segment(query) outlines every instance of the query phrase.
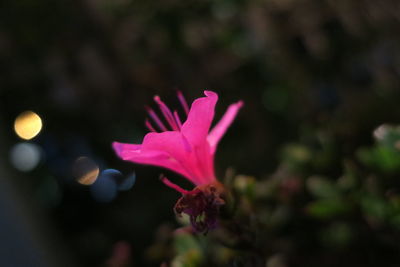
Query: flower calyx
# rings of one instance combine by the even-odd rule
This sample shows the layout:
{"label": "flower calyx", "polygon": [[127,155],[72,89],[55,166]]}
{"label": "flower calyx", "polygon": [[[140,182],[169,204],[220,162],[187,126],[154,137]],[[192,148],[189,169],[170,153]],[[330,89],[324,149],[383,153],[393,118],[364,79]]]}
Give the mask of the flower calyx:
{"label": "flower calyx", "polygon": [[223,185],[217,181],[211,183],[195,187],[194,189],[183,194],[181,198],[176,202],[174,209],[175,213],[179,216],[183,213],[189,215],[191,224],[196,232],[207,234],[209,230],[216,228],[217,224],[220,207],[226,203],[225,198],[225,189]]}

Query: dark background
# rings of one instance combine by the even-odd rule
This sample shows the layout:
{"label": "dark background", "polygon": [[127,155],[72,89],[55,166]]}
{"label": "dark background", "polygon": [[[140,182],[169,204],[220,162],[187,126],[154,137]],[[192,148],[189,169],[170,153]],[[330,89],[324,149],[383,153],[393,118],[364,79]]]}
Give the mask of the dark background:
{"label": "dark background", "polygon": [[[16,225],[23,221],[34,228],[24,228],[28,234],[4,238],[8,228],[2,226],[0,244],[3,266],[26,266],[13,264],[6,249],[15,246],[22,257],[36,250],[53,250],[37,262],[59,262],[55,266],[102,266],[111,256],[115,242],[123,241],[130,249],[134,266],[152,265],[145,251],[153,241],[156,230],[163,222],[176,227],[172,208],[178,195],[158,181],[160,169],[127,163],[117,158],[111,148],[111,141],[138,143],[147,131],[144,126],[145,104],[155,107],[152,97],[159,94],[171,107],[180,107],[175,95],[177,88],[184,93],[189,102],[202,95],[204,89],[216,91],[220,97],[215,118],[220,118],[229,103],[242,99],[246,104],[220,145],[216,157],[217,174],[222,177],[227,167],[233,167],[239,173],[261,177],[274,171],[280,159],[280,151],[285,144],[305,140],[310,136],[327,132],[335,141],[337,155],[352,155],[358,146],[372,145],[372,131],[382,123],[400,123],[399,88],[400,60],[399,38],[400,20],[400,5],[399,1],[345,0],[270,0],[266,1],[224,0],[213,1],[59,0],[2,1],[0,5],[0,112],[2,177],[14,188],[14,197],[3,196],[0,215]],[[83,155],[92,158],[102,169],[114,168],[127,175],[135,171],[137,179],[135,186],[127,192],[122,192],[110,203],[99,203],[91,196],[89,187],[78,184],[70,174],[74,159]],[[20,141],[12,128],[16,116],[26,110],[33,110],[43,118],[43,131],[30,142],[40,145],[46,155],[38,167],[29,172],[19,172],[9,162],[9,150]],[[189,188],[189,184],[175,174],[162,170],[168,176]],[[324,172],[333,175],[338,171],[333,163]],[[38,245],[30,245],[25,239],[31,235]],[[63,251],[57,258],[54,251]],[[13,217],[15,210],[22,214]]]}

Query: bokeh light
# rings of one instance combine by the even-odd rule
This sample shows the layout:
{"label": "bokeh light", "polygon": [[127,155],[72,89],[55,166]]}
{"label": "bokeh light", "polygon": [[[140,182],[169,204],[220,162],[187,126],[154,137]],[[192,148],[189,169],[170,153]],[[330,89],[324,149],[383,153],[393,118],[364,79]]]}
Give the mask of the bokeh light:
{"label": "bokeh light", "polygon": [[117,184],[117,183],[113,177],[113,175],[103,171],[97,180],[93,184],[90,188],[91,193],[93,198],[98,202],[102,202],[105,203],[110,202],[116,198],[118,189]]}
{"label": "bokeh light", "polygon": [[122,191],[126,191],[132,188],[134,185],[136,181],[136,174],[134,171],[133,173],[125,177],[118,185],[118,190]]}
{"label": "bokeh light", "polygon": [[384,139],[387,134],[390,127],[388,124],[382,124],[373,131],[373,135],[375,139],[379,141]]}
{"label": "bokeh light", "polygon": [[10,152],[10,159],[11,163],[16,169],[20,171],[27,172],[32,170],[37,167],[41,160],[42,156],[40,147],[36,145],[31,143],[23,142],[24,143],[19,143],[13,146]]}
{"label": "bokeh light", "polygon": [[117,185],[117,189],[120,191],[126,191],[132,188],[135,183],[136,179],[136,174],[134,173],[130,174],[132,175],[125,176],[119,171],[115,169],[107,169],[103,171],[102,172],[100,176],[102,177],[106,177],[106,179],[110,179],[114,180]]}
{"label": "bokeh light", "polygon": [[25,140],[29,140],[33,138],[39,134],[42,128],[42,120],[38,114],[32,111],[25,111],[20,114],[19,114],[15,120],[14,125],[14,129],[17,135],[21,138]]}
{"label": "bokeh light", "polygon": [[114,169],[106,169],[101,172],[98,178],[91,187],[91,193],[94,199],[99,202],[111,202],[117,195],[119,191],[126,191],[132,188],[135,183],[136,179],[136,174],[132,173],[131,175],[125,176],[118,170]]}
{"label": "bokeh light", "polygon": [[74,163],[72,171],[74,177],[77,181],[79,183],[83,185],[90,185],[94,183],[98,177],[100,171],[98,165],[91,159],[87,157],[82,156],[77,159]]}
{"label": "bokeh light", "polygon": [[124,178],[123,174],[119,171],[115,169],[106,169],[101,173],[101,177],[106,177],[110,179],[112,179],[118,184],[124,180]]}

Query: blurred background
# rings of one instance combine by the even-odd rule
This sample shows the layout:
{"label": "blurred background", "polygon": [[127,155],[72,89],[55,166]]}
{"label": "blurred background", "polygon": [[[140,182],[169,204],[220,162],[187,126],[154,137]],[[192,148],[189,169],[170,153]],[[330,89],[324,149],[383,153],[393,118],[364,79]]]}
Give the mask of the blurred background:
{"label": "blurred background", "polygon": [[[157,168],[135,165],[118,159],[111,148],[111,141],[139,143],[147,131],[143,123],[146,116],[145,104],[154,108],[153,95],[160,95],[170,107],[179,108],[175,90],[181,90],[189,102],[202,95],[204,89],[216,91],[220,95],[215,118],[220,117],[230,103],[242,99],[245,106],[219,146],[216,158],[217,177],[224,177],[228,167],[236,173],[254,177],[256,181],[268,181],[285,167],[292,177],[302,181],[301,197],[290,201],[279,199],[269,206],[290,205],[282,227],[268,228],[277,238],[268,239],[272,246],[267,255],[269,267],[302,266],[399,266],[400,215],[399,186],[399,130],[394,126],[400,122],[399,87],[400,65],[400,2],[393,0],[268,0],[264,1],[234,0],[178,1],[102,0],[22,0],[2,2],[0,10],[0,202],[0,266],[160,266],[173,252],[159,252],[152,244],[178,227],[172,208],[179,195],[159,182],[160,171],[187,188],[191,186],[177,175]],[[313,204],[321,195],[318,185],[336,182],[347,172],[356,172],[357,182],[352,189],[345,189],[346,201]],[[357,208],[344,216],[340,211],[354,204]],[[235,262],[220,266],[252,266]]]}

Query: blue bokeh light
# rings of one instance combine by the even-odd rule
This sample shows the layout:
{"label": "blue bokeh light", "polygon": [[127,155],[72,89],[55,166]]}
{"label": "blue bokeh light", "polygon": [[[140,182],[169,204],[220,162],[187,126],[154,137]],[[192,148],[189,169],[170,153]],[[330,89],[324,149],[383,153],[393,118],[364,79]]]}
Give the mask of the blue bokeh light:
{"label": "blue bokeh light", "polygon": [[96,181],[96,182],[91,185],[90,189],[92,196],[96,201],[105,203],[110,202],[116,198],[118,189],[117,189],[117,182],[109,175],[105,175],[104,170],[100,175]]}
{"label": "blue bokeh light", "polygon": [[134,171],[133,173],[129,175],[123,180],[122,181],[118,186],[118,190],[122,191],[126,191],[132,188],[134,185],[136,181],[136,174]]}

